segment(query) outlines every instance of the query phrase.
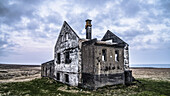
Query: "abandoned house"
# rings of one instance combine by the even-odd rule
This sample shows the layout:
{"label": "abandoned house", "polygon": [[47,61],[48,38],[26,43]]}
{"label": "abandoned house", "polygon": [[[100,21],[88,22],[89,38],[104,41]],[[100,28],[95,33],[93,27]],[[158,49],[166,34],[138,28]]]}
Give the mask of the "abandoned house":
{"label": "abandoned house", "polygon": [[132,82],[132,73],[130,69],[129,71],[129,51],[128,47],[129,45],[117,36],[110,31],[108,30],[101,40],[93,39],[92,38],[92,29],[91,20],[87,19],[85,27],[86,31],[86,39],[83,39],[79,37],[76,33],[69,25],[65,20],[64,23],[59,34],[57,41],[55,45],[54,55],[54,59],[45,63],[42,64],[41,69],[42,67],[42,71],[41,73],[42,77],[49,77],[54,79],[60,82],[68,84],[72,86],[77,86],[90,89],[96,89],[103,86],[108,85],[124,84],[128,84]]}

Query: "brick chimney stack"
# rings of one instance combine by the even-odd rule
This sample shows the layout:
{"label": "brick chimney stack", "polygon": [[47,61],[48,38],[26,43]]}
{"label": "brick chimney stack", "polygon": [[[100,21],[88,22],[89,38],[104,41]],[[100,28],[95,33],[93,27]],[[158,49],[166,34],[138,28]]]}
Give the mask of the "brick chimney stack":
{"label": "brick chimney stack", "polygon": [[93,20],[88,19],[87,18],[85,27],[86,31],[86,39],[91,39],[92,35],[91,37],[92,32],[92,28],[91,21]]}

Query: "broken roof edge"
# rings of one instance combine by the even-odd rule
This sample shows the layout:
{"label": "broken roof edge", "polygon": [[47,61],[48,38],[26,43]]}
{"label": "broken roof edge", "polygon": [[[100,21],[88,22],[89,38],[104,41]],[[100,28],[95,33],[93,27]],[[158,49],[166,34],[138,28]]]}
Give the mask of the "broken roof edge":
{"label": "broken roof edge", "polygon": [[53,60],[48,61],[41,64],[42,65],[49,63],[54,62],[54,58]]}
{"label": "broken roof edge", "polygon": [[[108,29],[101,40],[101,41],[104,41],[103,39],[104,39],[105,35],[107,35],[109,31],[111,34],[113,34],[115,37],[122,41],[123,43],[127,44],[129,46],[130,45],[120,38],[112,32],[109,30]],[[106,41],[106,40],[105,41]]]}
{"label": "broken roof edge", "polygon": [[112,43],[104,41],[98,40],[96,39],[98,38],[94,38],[94,39],[89,40],[91,39],[80,39],[80,42],[83,42],[83,44],[98,44],[101,45],[99,44],[103,45],[116,46],[121,44],[119,43]]}

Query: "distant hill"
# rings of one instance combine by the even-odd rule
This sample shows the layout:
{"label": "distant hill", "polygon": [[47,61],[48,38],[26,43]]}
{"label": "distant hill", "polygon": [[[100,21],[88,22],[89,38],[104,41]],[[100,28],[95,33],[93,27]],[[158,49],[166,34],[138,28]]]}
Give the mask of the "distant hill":
{"label": "distant hill", "polygon": [[28,67],[40,67],[40,65],[26,65],[14,64],[0,64],[0,68],[9,69],[17,68]]}

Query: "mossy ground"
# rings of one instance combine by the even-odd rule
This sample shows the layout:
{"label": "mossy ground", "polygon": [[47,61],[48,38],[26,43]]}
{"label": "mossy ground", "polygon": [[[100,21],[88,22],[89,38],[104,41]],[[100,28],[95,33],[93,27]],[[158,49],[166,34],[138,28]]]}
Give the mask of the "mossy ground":
{"label": "mossy ground", "polygon": [[101,96],[105,95],[118,96],[169,96],[170,94],[170,82],[166,81],[160,81],[145,79],[137,79],[142,82],[141,84],[136,82],[134,82],[134,85],[127,86],[123,85],[110,86],[106,86],[93,91],[82,89],[75,87],[68,86],[64,84],[57,82],[54,80],[46,78],[39,78],[41,79],[36,79],[31,81],[25,82],[6,83],[4,83],[0,84],[0,95],[4,96],[8,95],[13,96],[36,96],[84,96],[88,95]]}

